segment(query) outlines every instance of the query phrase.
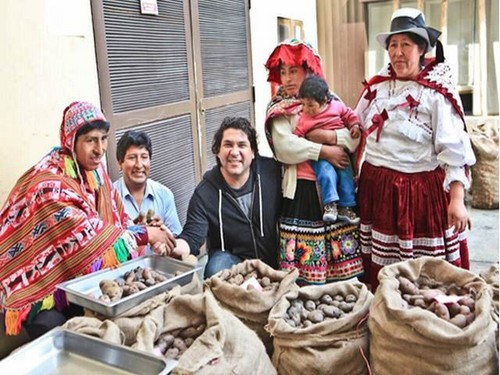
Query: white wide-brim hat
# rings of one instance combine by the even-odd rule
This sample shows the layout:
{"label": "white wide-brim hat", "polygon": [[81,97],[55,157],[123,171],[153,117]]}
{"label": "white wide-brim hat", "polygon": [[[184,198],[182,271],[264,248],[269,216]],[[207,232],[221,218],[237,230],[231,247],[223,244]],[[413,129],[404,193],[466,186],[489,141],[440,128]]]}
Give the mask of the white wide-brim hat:
{"label": "white wide-brim hat", "polygon": [[386,39],[392,35],[403,33],[411,33],[421,36],[427,43],[426,53],[431,51],[434,47],[438,38],[441,33],[440,31],[426,25],[424,14],[419,10],[411,8],[401,8],[394,12],[391,19],[391,27],[389,32],[381,33],[376,36],[376,40],[380,43],[385,50],[387,47]]}

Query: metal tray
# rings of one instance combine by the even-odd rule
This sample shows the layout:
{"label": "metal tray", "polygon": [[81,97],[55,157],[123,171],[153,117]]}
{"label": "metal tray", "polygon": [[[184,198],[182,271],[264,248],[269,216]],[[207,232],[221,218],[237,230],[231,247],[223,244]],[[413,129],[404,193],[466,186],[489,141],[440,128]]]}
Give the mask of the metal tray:
{"label": "metal tray", "polygon": [[[192,281],[193,275],[201,268],[190,265],[175,259],[153,255],[149,255],[125,262],[118,268],[111,270],[103,270],[62,283],[56,287],[66,292],[66,297],[68,301],[96,312],[108,317],[114,317],[119,315],[133,307],[156,295],[169,290],[178,285],[182,286],[187,284]],[[116,279],[124,275],[124,273],[138,267],[149,267],[167,277],[167,280],[145,289],[139,292],[123,298],[117,301],[107,303],[98,299],[102,294],[99,286],[99,282],[104,279]],[[180,270],[180,275],[174,276]]]}
{"label": "metal tray", "polygon": [[176,365],[176,361],[166,361],[153,355],[110,343],[100,339],[60,328],[55,328],[44,335],[19,349],[0,361],[0,373],[4,374],[49,375],[55,374],[62,375],[87,375],[105,374],[109,375],[142,374],[168,374]]}

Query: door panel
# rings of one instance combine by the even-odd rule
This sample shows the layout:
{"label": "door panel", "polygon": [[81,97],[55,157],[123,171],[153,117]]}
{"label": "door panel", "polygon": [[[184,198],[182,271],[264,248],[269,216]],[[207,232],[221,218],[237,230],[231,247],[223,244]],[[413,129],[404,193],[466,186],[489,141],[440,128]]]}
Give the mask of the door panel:
{"label": "door panel", "polygon": [[174,193],[180,220],[184,223],[188,201],[203,172],[214,163],[209,144],[215,130],[225,116],[243,115],[253,121],[253,113],[248,8],[248,0],[157,0],[159,16],[141,14],[139,0],[92,0],[92,10],[95,33],[100,90],[103,111],[112,124],[108,153],[108,163],[110,174],[113,180],[120,176],[115,156],[117,139],[128,129],[138,129],[146,131],[152,139],[154,152],[152,160],[151,177],[169,187]]}

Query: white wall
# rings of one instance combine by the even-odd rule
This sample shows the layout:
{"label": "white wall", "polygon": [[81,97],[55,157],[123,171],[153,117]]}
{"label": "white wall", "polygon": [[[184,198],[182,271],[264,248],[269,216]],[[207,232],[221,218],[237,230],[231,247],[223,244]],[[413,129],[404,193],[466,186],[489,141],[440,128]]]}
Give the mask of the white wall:
{"label": "white wall", "polygon": [[0,94],[2,111],[0,111],[0,132],[2,136],[2,146],[0,150],[0,207],[18,178],[53,147],[59,145],[59,128],[64,108],[73,100],[87,100],[100,105],[90,3],[90,0],[0,0],[0,46],[2,46],[2,63],[0,67]]}
{"label": "white wall", "polygon": [[278,43],[278,33],[277,18],[280,17],[303,21],[304,29],[304,39],[317,48],[316,0],[251,0],[250,18],[252,53],[252,61],[253,77],[255,89],[255,112],[256,126],[260,140],[259,149],[261,155],[271,156],[271,152],[265,139],[264,126],[266,107],[271,98],[271,92],[270,85],[267,81],[267,72],[264,65],[269,56]]}
{"label": "white wall", "polygon": [[[0,150],[0,205],[2,205],[17,179],[53,147],[59,145],[59,130],[63,109],[73,100],[88,100],[96,104],[100,103],[90,0],[0,0],[0,44],[2,48],[2,63],[0,69],[0,96],[2,103],[0,114],[0,131],[3,141]],[[252,47],[252,64],[256,98],[255,106],[256,124],[260,139],[265,140],[263,129],[266,106],[270,99],[270,89],[264,64],[278,42],[277,27],[277,16],[303,21],[306,40],[317,48],[316,0],[252,0],[250,12]],[[261,154],[271,155],[266,141],[260,143]]]}

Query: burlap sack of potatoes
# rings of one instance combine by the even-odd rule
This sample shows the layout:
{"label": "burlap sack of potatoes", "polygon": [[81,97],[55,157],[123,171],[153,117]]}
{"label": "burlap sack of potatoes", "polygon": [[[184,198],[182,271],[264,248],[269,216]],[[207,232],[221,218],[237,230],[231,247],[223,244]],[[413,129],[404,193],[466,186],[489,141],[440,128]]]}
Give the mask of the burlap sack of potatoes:
{"label": "burlap sack of potatoes", "polygon": [[[270,312],[267,330],[273,337],[274,352],[272,358],[273,363],[279,374],[285,375],[306,374],[347,374],[351,375],[366,374],[368,366],[367,362],[369,343],[369,338],[367,324],[367,316],[373,296],[366,286],[356,280],[352,280],[316,286],[307,286],[294,290],[282,297]],[[340,294],[344,296],[354,294],[357,300],[352,311],[337,319],[326,319],[307,328],[295,328],[286,323],[283,317],[290,306],[290,302],[298,298],[305,300],[310,299],[315,301],[325,294],[333,296]]]}
{"label": "burlap sack of potatoes", "polygon": [[168,292],[162,293],[147,300],[135,307],[115,317],[109,318],[93,312],[86,310],[86,316],[73,318],[67,321],[63,327],[81,333],[102,338],[107,341],[132,347],[139,341],[141,346],[149,348],[151,352],[155,340],[163,326],[165,317],[164,310],[169,300],[181,293],[181,288],[177,287]]}
{"label": "burlap sack of potatoes", "polygon": [[228,311],[220,307],[210,290],[206,290],[203,294],[193,295],[181,295],[172,299],[165,310],[166,318],[163,332],[168,332],[189,327],[201,319],[206,321],[206,329],[181,356],[177,365],[171,374],[195,374],[199,375],[210,374],[239,374],[272,375],[276,373],[262,343],[254,332],[248,328],[238,319]]}
{"label": "burlap sack of potatoes", "polygon": [[499,342],[499,332],[500,326],[499,328],[500,323],[499,310],[499,263],[491,265],[489,269],[484,271],[480,273],[480,275],[492,289],[493,295],[492,304],[493,302],[492,314],[493,318],[497,324],[496,332],[497,348],[498,350]]}
{"label": "burlap sack of potatoes", "polygon": [[[255,331],[263,342],[269,354],[272,354],[272,339],[269,334],[263,327],[267,324],[269,312],[281,297],[292,289],[297,289],[298,287],[295,283],[298,276],[298,270],[282,271],[277,271],[263,262],[257,259],[251,259],[235,265],[231,268],[220,272],[205,281],[204,287],[210,289],[219,303],[231,312],[243,322],[246,326]],[[247,290],[238,285],[230,284],[227,280],[232,277],[239,274],[247,274],[255,270],[261,278],[265,276],[279,283],[278,288],[268,291]]]}
{"label": "burlap sack of potatoes", "polygon": [[[371,336],[370,343],[370,366],[374,374],[398,374],[405,373],[414,375],[451,374],[458,375],[481,374],[498,374],[498,354],[495,341],[495,331],[496,325],[491,315],[492,303],[491,290],[481,278],[473,273],[454,266],[443,260],[429,257],[423,257],[418,259],[401,262],[386,266],[381,270],[378,277],[380,284],[375,294],[368,321]],[[447,285],[453,284],[476,292],[475,320],[469,325],[462,329],[437,316],[433,312],[420,308],[404,308],[402,295],[399,290],[398,274],[414,281],[425,278]]]}
{"label": "burlap sack of potatoes", "polygon": [[496,318],[498,321],[499,309],[499,263],[490,266],[490,268],[480,273],[481,278],[483,278],[488,285],[492,288],[493,294],[493,299],[494,313],[496,314]]}
{"label": "burlap sack of potatoes", "polygon": [[498,119],[484,119],[475,124],[468,124],[468,129],[471,140],[472,147],[477,160],[475,164],[471,167],[472,173],[472,184],[471,188],[472,198],[472,206],[476,208],[485,209],[497,209],[499,206],[499,182],[498,178],[499,164],[499,154]]}

